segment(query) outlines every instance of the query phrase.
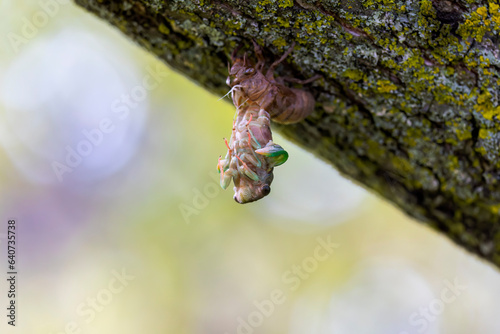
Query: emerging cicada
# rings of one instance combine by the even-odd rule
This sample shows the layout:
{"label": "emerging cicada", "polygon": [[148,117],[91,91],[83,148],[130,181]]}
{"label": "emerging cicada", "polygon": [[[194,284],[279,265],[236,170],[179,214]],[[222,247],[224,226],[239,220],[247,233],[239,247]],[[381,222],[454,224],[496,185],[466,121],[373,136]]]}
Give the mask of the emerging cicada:
{"label": "emerging cicada", "polygon": [[[228,151],[224,160],[219,157],[218,170],[221,175],[220,184],[225,190],[233,179],[235,193],[234,198],[238,203],[246,203],[258,200],[270,193],[270,185],[273,179],[273,168],[282,164],[288,159],[288,153],[280,146],[273,142],[270,126],[271,119],[277,122],[286,124],[299,122],[313,112],[315,103],[314,98],[310,93],[299,89],[286,87],[283,83],[284,79],[274,78],[273,72],[277,65],[287,57],[293,49],[294,45],[278,60],[271,64],[264,76],[263,71],[265,61],[260,48],[254,40],[255,53],[259,62],[255,65],[244,56],[240,58],[236,57],[237,50],[233,51],[232,60],[233,64],[229,71],[227,82],[231,89],[233,102],[237,109],[230,141],[225,140]],[[303,84],[318,79],[314,77],[305,81],[293,79],[289,80]]]}
{"label": "emerging cicada", "polygon": [[249,104],[237,110],[237,117],[233,124],[233,129],[230,142],[225,141],[228,151],[224,159],[219,158],[218,169],[221,174],[221,185],[225,190],[233,179],[235,193],[234,200],[241,204],[255,201],[269,194],[270,190],[270,185],[273,179],[273,168],[282,164],[288,159],[288,153],[280,146],[273,143],[270,127],[270,117],[268,113],[255,104]]}

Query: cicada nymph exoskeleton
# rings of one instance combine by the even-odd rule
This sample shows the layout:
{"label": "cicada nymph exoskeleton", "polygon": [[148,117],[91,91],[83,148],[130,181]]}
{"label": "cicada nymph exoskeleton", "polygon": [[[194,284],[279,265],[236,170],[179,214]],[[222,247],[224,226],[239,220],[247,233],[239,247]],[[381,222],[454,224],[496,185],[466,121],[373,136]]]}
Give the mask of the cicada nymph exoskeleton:
{"label": "cicada nymph exoskeleton", "polygon": [[[282,164],[288,159],[288,153],[280,146],[273,143],[270,125],[271,120],[281,123],[287,124],[299,122],[313,112],[315,101],[311,93],[302,90],[285,86],[283,78],[274,78],[274,69],[293,51],[294,43],[290,48],[281,58],[270,65],[265,74],[263,73],[265,62],[260,46],[254,41],[255,54],[258,61],[255,65],[245,55],[241,57],[236,57],[236,49],[231,58],[233,63],[229,71],[227,82],[231,89],[233,102],[237,109],[231,136],[229,143],[225,140],[228,151],[224,160],[219,157],[218,168],[221,177],[220,184],[225,190],[233,179],[235,193],[234,198],[238,203],[246,203],[255,201],[269,194],[270,190],[270,185],[273,179],[273,168]],[[291,81],[303,84],[318,79],[314,77],[308,80],[287,79]]]}
{"label": "cicada nymph exoskeleton", "polygon": [[[253,40],[255,53],[258,61],[255,65],[244,56],[239,58],[233,52],[232,59],[233,65],[229,70],[229,74],[227,82],[230,87],[238,89],[233,89],[233,98],[247,100],[251,103],[255,103],[265,110],[268,111],[273,121],[284,124],[295,123],[301,121],[308,116],[314,111],[315,100],[311,93],[301,89],[291,88],[284,85],[284,81],[288,81],[303,84],[316,80],[321,76],[317,75],[307,80],[301,80],[293,78],[274,78],[274,70],[293,50],[295,43],[284,53],[282,57],[270,65],[265,74],[263,73],[265,62],[260,46]],[[231,77],[235,78],[231,81]]]}

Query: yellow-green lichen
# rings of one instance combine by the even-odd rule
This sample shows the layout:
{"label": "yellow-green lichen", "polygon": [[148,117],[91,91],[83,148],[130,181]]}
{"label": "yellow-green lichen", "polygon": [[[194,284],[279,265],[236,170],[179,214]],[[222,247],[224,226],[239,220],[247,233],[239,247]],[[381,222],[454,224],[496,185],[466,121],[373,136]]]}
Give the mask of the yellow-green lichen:
{"label": "yellow-green lichen", "polygon": [[377,83],[377,91],[381,93],[389,93],[395,91],[398,87],[394,84],[388,80],[378,80]]}
{"label": "yellow-green lichen", "polygon": [[273,44],[273,45],[279,48],[282,48],[288,45],[287,41],[283,38],[281,37],[276,39],[272,42]]}
{"label": "yellow-green lichen", "polygon": [[408,174],[412,174],[414,172],[414,168],[413,164],[409,161],[401,157],[397,156],[393,156],[391,159],[391,163],[393,167],[404,175]]}
{"label": "yellow-green lichen", "polygon": [[468,139],[472,138],[472,134],[470,130],[468,129],[456,129],[456,133],[457,137],[460,141],[468,140]]}
{"label": "yellow-green lichen", "polygon": [[361,71],[356,69],[348,69],[344,71],[343,76],[344,76],[355,81],[359,81],[359,80],[363,79],[364,75],[365,74]]}
{"label": "yellow-green lichen", "polygon": [[490,138],[491,134],[491,130],[487,129],[480,129],[478,136],[479,139],[486,139]]}
{"label": "yellow-green lichen", "polygon": [[163,34],[167,35],[170,34],[170,30],[167,26],[162,23],[158,26],[158,30]]}
{"label": "yellow-green lichen", "polygon": [[282,17],[278,17],[277,20],[277,21],[281,26],[286,28],[290,27],[290,23],[289,20],[281,18]]}
{"label": "yellow-green lichen", "polygon": [[293,7],[294,1],[292,0],[280,0],[278,1],[279,5],[278,6],[282,8]]}
{"label": "yellow-green lichen", "polygon": [[499,114],[500,116],[500,105],[499,107],[487,109],[482,112],[483,117],[488,120],[493,120],[493,118],[497,118],[498,119]]}
{"label": "yellow-green lichen", "polygon": [[[492,212],[496,215],[499,214],[500,210],[500,203],[498,204],[492,205],[489,207],[491,211]],[[498,242],[499,246],[500,244],[500,239]],[[500,236],[500,233],[497,235]]]}

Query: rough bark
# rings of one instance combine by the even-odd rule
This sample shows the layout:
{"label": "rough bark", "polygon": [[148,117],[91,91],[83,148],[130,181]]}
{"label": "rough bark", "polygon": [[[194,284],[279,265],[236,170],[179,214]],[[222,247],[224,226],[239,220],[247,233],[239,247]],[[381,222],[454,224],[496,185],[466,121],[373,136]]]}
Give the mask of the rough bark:
{"label": "rough bark", "polygon": [[252,37],[262,46],[269,61],[277,58],[295,40],[297,45],[288,62],[278,68],[279,74],[303,79],[320,73],[325,78],[303,88],[310,90],[317,100],[315,113],[302,122],[294,125],[275,125],[281,133],[336,167],[343,173],[367,186],[394,203],[410,215],[431,225],[468,250],[500,266],[500,120],[496,118],[500,113],[500,51],[499,47],[500,11],[497,0],[486,1],[460,0],[451,1],[437,0],[406,1],[390,0],[339,1],[333,0],[280,0],[276,1],[202,0],[74,0],[80,5],[116,26],[127,35],[171,66],[219,96],[227,92],[226,80],[228,59],[234,48],[241,43],[250,51]]}

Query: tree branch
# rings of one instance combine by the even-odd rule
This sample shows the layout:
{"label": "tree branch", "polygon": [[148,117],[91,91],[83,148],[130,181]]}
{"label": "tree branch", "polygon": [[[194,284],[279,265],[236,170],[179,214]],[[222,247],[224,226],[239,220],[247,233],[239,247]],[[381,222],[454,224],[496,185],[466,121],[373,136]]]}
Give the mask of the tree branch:
{"label": "tree branch", "polygon": [[280,56],[293,41],[298,42],[295,50],[284,65],[278,68],[279,75],[305,79],[319,73],[325,78],[305,87],[316,97],[316,112],[301,123],[286,126],[274,124],[281,133],[339,169],[342,173],[374,190],[397,205],[411,216],[428,223],[468,250],[500,266],[500,194],[499,115],[500,51],[499,47],[500,11],[494,3],[436,0],[382,2],[374,1],[281,0],[277,1],[185,0],[74,0],[80,5],[116,26],[131,38],[174,68],[219,96],[226,94],[227,64],[233,49],[243,42],[246,49],[251,50],[251,37],[263,46],[268,63]]}

